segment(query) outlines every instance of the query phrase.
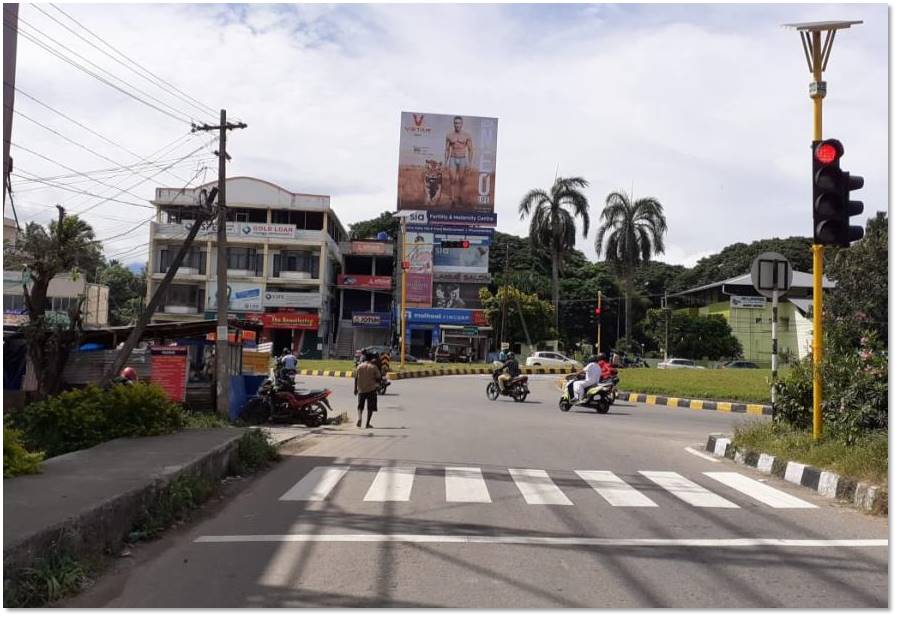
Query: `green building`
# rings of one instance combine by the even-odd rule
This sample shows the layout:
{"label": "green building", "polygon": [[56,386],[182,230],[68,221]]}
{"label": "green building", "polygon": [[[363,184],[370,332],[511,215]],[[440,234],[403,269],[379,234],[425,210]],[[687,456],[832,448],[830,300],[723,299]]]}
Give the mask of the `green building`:
{"label": "green building", "polygon": [[[769,366],[771,362],[772,344],[771,332],[772,320],[772,301],[758,294],[752,285],[750,273],[669,295],[673,309],[700,315],[722,315],[728,322],[734,336],[741,342],[744,359],[752,361],[762,366]],[[785,298],[779,300],[778,323],[779,355],[781,361],[789,357],[802,358],[811,352],[812,334],[812,274],[794,271],[791,289]],[[831,289],[836,285],[823,276],[823,289]]]}

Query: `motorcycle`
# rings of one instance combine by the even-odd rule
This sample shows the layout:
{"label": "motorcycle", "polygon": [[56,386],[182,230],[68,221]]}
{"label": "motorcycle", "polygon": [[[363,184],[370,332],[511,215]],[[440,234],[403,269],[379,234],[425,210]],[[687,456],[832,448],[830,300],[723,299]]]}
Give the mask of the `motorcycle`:
{"label": "motorcycle", "polygon": [[519,375],[508,382],[507,389],[502,390],[498,377],[502,371],[499,370],[492,373],[492,380],[487,386],[486,390],[487,398],[491,401],[497,400],[498,396],[510,396],[516,402],[524,402],[529,393],[528,384],[528,377],[524,375]]}
{"label": "motorcycle", "polygon": [[567,412],[574,406],[581,406],[595,409],[598,414],[606,414],[615,397],[615,391],[616,385],[619,380],[617,377],[604,381],[598,383],[590,387],[584,394],[584,398],[578,402],[573,399],[572,388],[572,383],[578,379],[579,375],[572,375],[567,378],[558,404],[559,408],[562,412]]}
{"label": "motorcycle", "polygon": [[297,390],[290,374],[280,374],[276,380],[266,379],[260,386],[256,395],[250,398],[240,413],[240,417],[253,424],[259,424],[267,422],[284,422],[297,421],[312,428],[322,425],[327,421],[328,412],[333,411],[328,398],[331,393],[330,389]]}

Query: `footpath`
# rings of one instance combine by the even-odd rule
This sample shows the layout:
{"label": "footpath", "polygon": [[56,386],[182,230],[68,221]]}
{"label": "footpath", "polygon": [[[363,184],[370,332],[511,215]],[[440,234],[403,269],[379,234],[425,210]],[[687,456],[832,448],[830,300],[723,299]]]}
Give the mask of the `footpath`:
{"label": "footpath", "polygon": [[[76,559],[93,560],[108,555],[117,555],[147,506],[159,492],[181,476],[190,475],[215,484],[227,475],[237,459],[240,439],[249,429],[229,428],[188,429],[170,435],[112,440],[93,447],[49,459],[42,464],[42,473],[5,479],[3,483],[4,579],[53,555],[63,553]],[[301,426],[267,427],[269,442],[276,446],[319,432],[325,427],[311,429]],[[329,423],[336,424],[344,420],[345,414],[341,413]]]}

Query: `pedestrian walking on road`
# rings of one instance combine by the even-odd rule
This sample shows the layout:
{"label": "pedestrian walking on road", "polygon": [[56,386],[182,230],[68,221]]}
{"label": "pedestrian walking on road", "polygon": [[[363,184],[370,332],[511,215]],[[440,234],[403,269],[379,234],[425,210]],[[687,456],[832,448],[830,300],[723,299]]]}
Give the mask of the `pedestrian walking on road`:
{"label": "pedestrian walking on road", "polygon": [[377,356],[367,353],[364,362],[357,367],[355,373],[355,384],[354,391],[358,398],[358,418],[356,426],[361,428],[362,417],[366,401],[367,404],[367,417],[366,428],[373,428],[371,424],[371,417],[373,412],[377,411],[377,391],[380,385],[381,373],[374,361]]}

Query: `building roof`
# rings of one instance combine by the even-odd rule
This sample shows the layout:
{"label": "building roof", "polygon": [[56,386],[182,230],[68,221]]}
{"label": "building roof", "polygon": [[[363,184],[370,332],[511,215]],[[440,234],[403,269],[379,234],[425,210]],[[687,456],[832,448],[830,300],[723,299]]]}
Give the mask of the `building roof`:
{"label": "building roof", "polygon": [[790,302],[805,316],[811,313],[813,299],[797,299],[788,297],[788,301]]}
{"label": "building roof", "polygon": [[[748,273],[721,281],[697,287],[670,295],[671,297],[684,296],[726,285],[735,286],[752,286],[751,277],[750,273]],[[797,271],[793,271],[792,288],[813,288],[813,275],[809,273]],[[823,274],[823,289],[833,289],[836,285]]]}
{"label": "building roof", "polygon": [[[148,324],[142,333],[141,340],[155,338],[187,338],[202,337],[216,331],[217,319],[205,320]],[[103,343],[111,346],[114,341],[123,342],[131,333],[133,326],[120,326],[95,329],[84,329],[80,343]],[[246,330],[252,330],[258,332],[264,327],[260,323],[241,320],[229,319],[228,323],[231,328]]]}

